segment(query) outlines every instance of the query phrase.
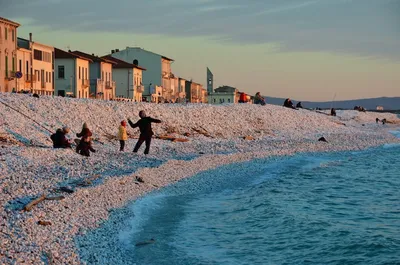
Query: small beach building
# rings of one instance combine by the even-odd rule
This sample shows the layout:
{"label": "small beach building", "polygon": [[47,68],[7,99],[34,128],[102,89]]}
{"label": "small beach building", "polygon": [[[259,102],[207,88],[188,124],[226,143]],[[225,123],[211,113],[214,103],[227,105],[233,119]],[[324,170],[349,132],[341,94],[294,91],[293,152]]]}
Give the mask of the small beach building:
{"label": "small beach building", "polygon": [[17,84],[17,79],[15,74],[17,70],[17,62],[16,64],[17,56],[17,28],[21,25],[17,23],[2,17],[0,17],[0,92],[11,92],[16,90]]}
{"label": "small beach building", "polygon": [[60,49],[55,48],[55,94],[58,96],[69,96],[79,98],[89,98],[90,92],[90,83],[89,64],[94,61],[90,59],[80,55],[72,53],[70,50],[68,52]]}
{"label": "small beach building", "polygon": [[140,66],[134,64],[128,63],[122,60],[115,58],[111,56],[105,56],[101,58],[107,61],[113,62],[113,66],[112,70],[114,79],[116,84],[116,98],[121,99],[126,99],[131,100],[137,102],[141,102],[143,97],[144,87],[142,82],[143,78],[143,71],[146,71],[146,69]]}
{"label": "small beach building", "polygon": [[238,103],[238,89],[233,87],[227,86],[221,86],[217,88],[216,88],[214,92],[208,94],[208,103],[213,104],[237,103]]}

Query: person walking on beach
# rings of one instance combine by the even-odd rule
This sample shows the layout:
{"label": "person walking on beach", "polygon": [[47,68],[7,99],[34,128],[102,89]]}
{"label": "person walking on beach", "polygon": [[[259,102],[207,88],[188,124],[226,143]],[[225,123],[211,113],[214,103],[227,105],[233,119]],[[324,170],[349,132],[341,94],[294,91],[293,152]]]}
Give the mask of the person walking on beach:
{"label": "person walking on beach", "polygon": [[119,127],[118,138],[118,139],[120,143],[120,151],[124,152],[125,143],[128,139],[127,131],[126,129],[126,125],[127,125],[125,120],[124,119],[121,123]]}
{"label": "person walking on beach", "polygon": [[134,148],[133,152],[137,152],[144,141],[146,145],[146,147],[144,153],[144,154],[148,154],[150,149],[151,139],[154,133],[153,132],[151,127],[151,123],[161,123],[161,120],[156,119],[149,117],[147,117],[145,112],[142,109],[139,113],[140,120],[135,123],[133,123],[129,118],[128,121],[129,125],[133,128],[139,127],[140,133],[139,139],[138,140]]}

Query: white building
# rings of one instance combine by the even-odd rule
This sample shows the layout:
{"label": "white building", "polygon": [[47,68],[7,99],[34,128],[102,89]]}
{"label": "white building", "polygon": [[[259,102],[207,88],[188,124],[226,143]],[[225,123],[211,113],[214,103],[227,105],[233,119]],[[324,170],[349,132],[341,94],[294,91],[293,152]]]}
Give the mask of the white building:
{"label": "white building", "polygon": [[43,95],[54,95],[54,47],[38,43],[32,41],[32,35],[30,32],[29,40],[21,38],[18,38],[18,67],[18,71],[22,73],[22,78],[17,80],[17,90],[19,91],[24,90]]}
{"label": "white building", "polygon": [[132,100],[136,102],[141,102],[143,94],[144,88],[143,83],[143,71],[146,71],[146,69],[137,65],[131,64],[119,59],[109,56],[105,56],[101,59],[112,61],[114,65],[112,70],[114,79],[116,83],[116,98],[123,99],[127,99]]}
{"label": "white building", "polygon": [[[144,91],[143,96],[146,97],[147,101],[151,101],[156,97],[162,97],[166,99],[172,94],[171,85],[171,78],[175,78],[171,70],[171,64],[174,60],[164,56],[142,49],[138,47],[128,47],[123,50],[112,50],[110,55],[113,57],[135,65],[139,65],[147,69],[143,74],[143,79]],[[161,96],[157,94],[155,88],[162,86]]]}
{"label": "white building", "polygon": [[93,61],[91,59],[75,54],[70,51],[67,52],[59,49],[55,48],[55,85],[56,95],[61,96],[70,96],[78,98],[89,98],[89,94],[90,84],[89,63]]}
{"label": "white building", "polygon": [[98,98],[108,100],[112,99],[116,97],[116,84],[113,77],[113,66],[114,62],[97,56],[78,51],[73,51],[74,54],[88,58],[92,60],[89,65],[90,85],[90,93],[93,98]]}
{"label": "white building", "polygon": [[215,89],[215,92],[211,93],[208,94],[208,103],[213,104],[219,104],[234,103],[238,103],[238,92],[239,92],[236,88],[228,86],[222,86]]}
{"label": "white building", "polygon": [[17,66],[16,64],[17,56],[17,28],[21,25],[5,18],[0,17],[0,92],[11,92],[16,89],[17,85],[15,74]]}

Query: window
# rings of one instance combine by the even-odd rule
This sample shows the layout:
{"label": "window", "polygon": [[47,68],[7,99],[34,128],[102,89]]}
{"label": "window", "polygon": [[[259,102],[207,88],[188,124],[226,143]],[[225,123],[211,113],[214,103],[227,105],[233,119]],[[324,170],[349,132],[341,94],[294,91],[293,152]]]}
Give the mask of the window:
{"label": "window", "polygon": [[12,40],[14,43],[15,39],[15,32],[13,28],[12,30]]}
{"label": "window", "polygon": [[42,51],[35,49],[34,50],[34,59],[37,60],[42,60]]}
{"label": "window", "polygon": [[88,77],[88,68],[85,68],[85,78],[87,81]]}
{"label": "window", "polygon": [[228,103],[230,103],[230,99],[228,99]]}
{"label": "window", "polygon": [[58,66],[58,79],[65,79],[65,70],[64,66],[60,66],[62,65]]}
{"label": "window", "polygon": [[5,59],[5,65],[6,77],[8,77],[8,57],[6,54]]}
{"label": "window", "polygon": [[30,62],[26,61],[26,74],[29,74],[29,63]]}
{"label": "window", "polygon": [[104,82],[104,71],[102,71],[102,76],[101,78]]}
{"label": "window", "polygon": [[84,71],[84,67],[82,67],[82,79],[85,79]]}
{"label": "window", "polygon": [[81,79],[81,68],[79,65],[78,74],[78,79]]}
{"label": "window", "polygon": [[19,60],[19,71],[22,72],[22,60]]}
{"label": "window", "polygon": [[53,82],[52,81],[52,73],[49,72],[49,83]]}
{"label": "window", "polygon": [[214,97],[214,100],[213,98],[215,104],[216,100]]}
{"label": "window", "polygon": [[48,72],[46,70],[46,83],[48,83]]}
{"label": "window", "polygon": [[16,59],[14,56],[12,59],[12,71],[15,72],[15,65]]}
{"label": "window", "polygon": [[6,30],[4,30],[5,34],[5,40],[9,39],[8,38],[8,31],[7,27],[3,28]]}

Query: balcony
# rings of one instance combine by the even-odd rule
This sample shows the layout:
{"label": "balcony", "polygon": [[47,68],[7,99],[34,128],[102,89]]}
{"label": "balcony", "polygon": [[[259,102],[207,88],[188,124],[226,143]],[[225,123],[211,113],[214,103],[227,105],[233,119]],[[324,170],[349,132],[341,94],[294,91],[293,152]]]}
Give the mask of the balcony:
{"label": "balcony", "polygon": [[88,88],[90,85],[90,83],[88,79],[82,79],[82,87],[84,88]]}
{"label": "balcony", "polygon": [[138,85],[140,86],[136,86],[136,92],[139,93],[143,93],[144,91],[144,86],[142,85]]}
{"label": "balcony", "polygon": [[115,87],[115,81],[106,81],[105,84],[105,88],[108,89],[114,89]]}
{"label": "balcony", "polygon": [[26,74],[25,77],[25,82],[30,83],[35,83],[36,81],[36,75]]}
{"label": "balcony", "polygon": [[13,80],[15,77],[15,71],[5,71],[5,79],[9,80]]}

